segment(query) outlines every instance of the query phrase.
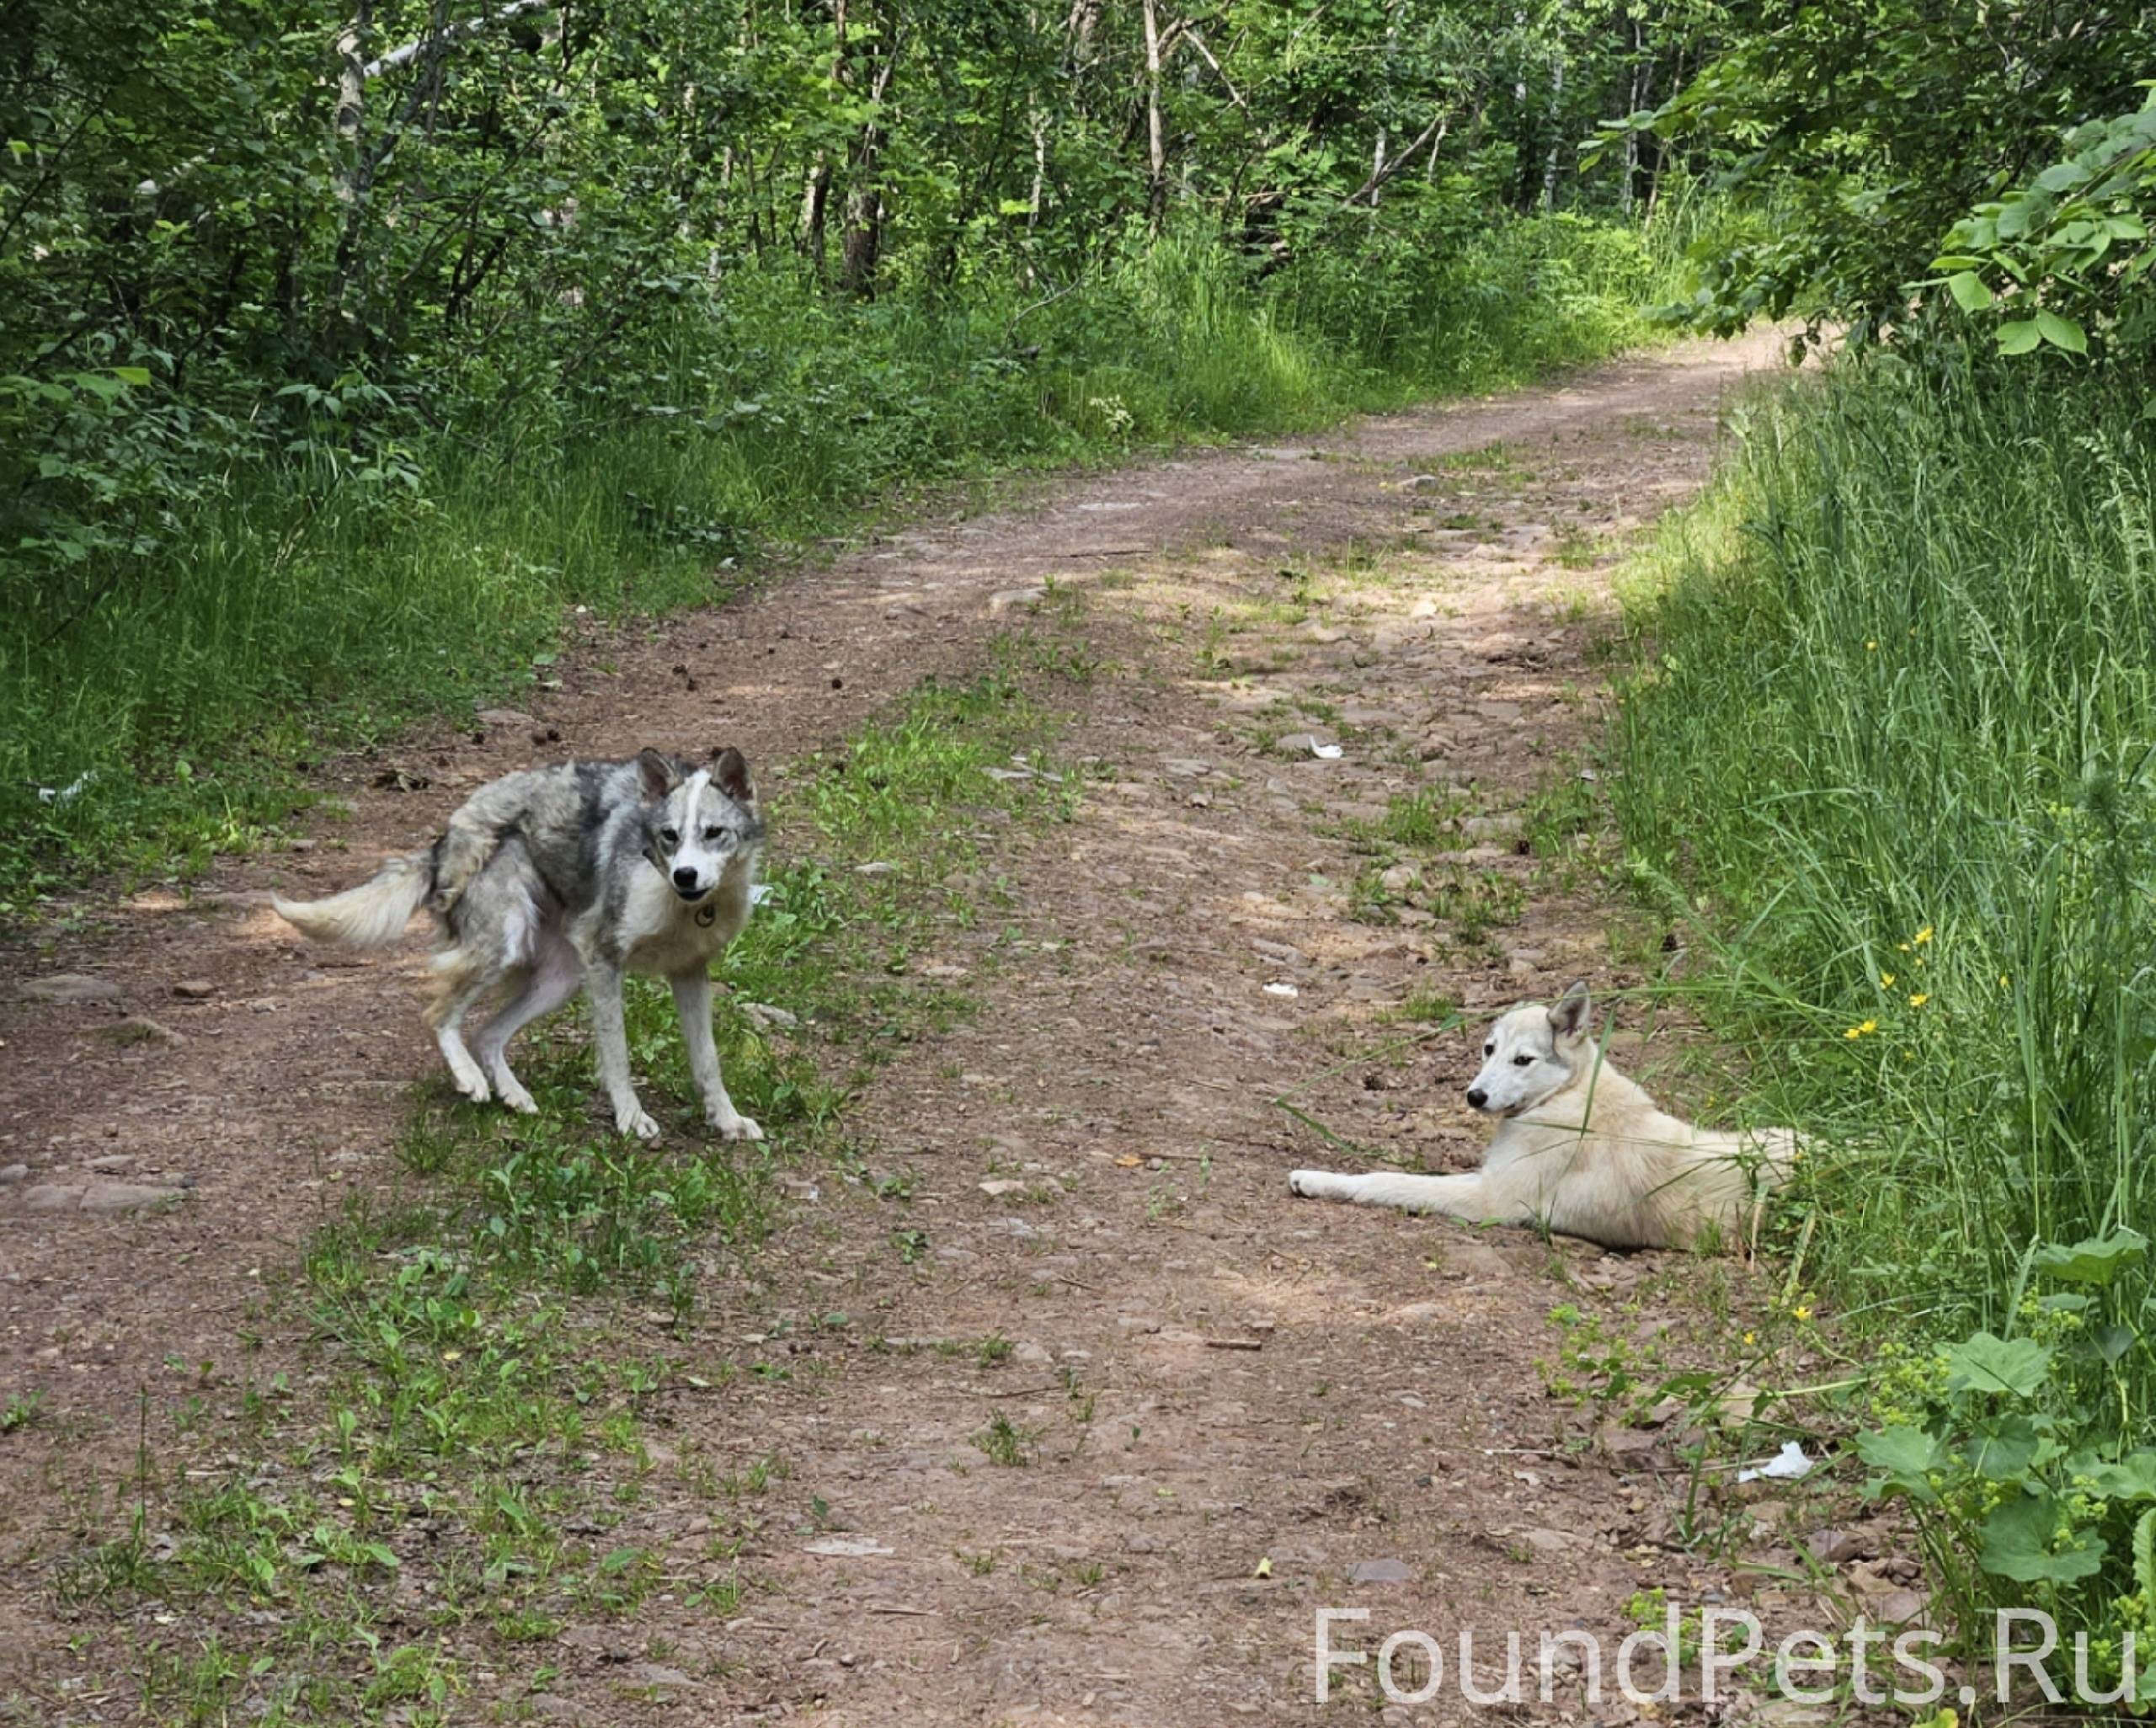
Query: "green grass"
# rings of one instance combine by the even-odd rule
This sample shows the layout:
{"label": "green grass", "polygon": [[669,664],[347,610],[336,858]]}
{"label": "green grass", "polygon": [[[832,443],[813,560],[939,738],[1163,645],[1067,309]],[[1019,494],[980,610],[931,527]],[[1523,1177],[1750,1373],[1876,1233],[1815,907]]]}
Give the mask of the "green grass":
{"label": "green grass", "polygon": [[1030,1465],[1037,1453],[1041,1438],[1040,1430],[1012,1422],[1005,1413],[995,1412],[985,1427],[971,1437],[970,1443],[985,1455],[992,1464],[1006,1468],[1023,1468]]}
{"label": "green grass", "polygon": [[1830,1379],[1854,1391],[1874,1437],[1859,1443],[1875,1478],[1914,1503],[1944,1607],[1960,1613],[2026,1599],[2108,1638],[2156,1625],[2156,1455],[2143,1449],[2156,1412],[2156,1339],[2144,1240],[2156,1229],[2156,448],[2133,381],[1937,355],[1849,365],[1750,412],[1737,460],[1705,506],[1668,531],[1630,608],[1636,651],[1608,781],[1635,884],[1694,942],[1684,989],[1747,1064],[1748,1113],[1794,1123],[1815,1138],[1791,1219],[1790,1287],[1821,1290],[1859,1357]]}
{"label": "green grass", "polygon": [[[398,1148],[403,1180],[355,1194],[289,1267],[264,1274],[275,1315],[310,1340],[295,1371],[247,1368],[232,1417],[192,1406],[171,1435],[145,1434],[137,1469],[83,1511],[86,1539],[49,1575],[62,1606],[103,1629],[115,1664],[136,1675],[147,1718],[176,1722],[470,1720],[483,1675],[529,1671],[527,1650],[573,1622],[627,1617],[659,1586],[718,1620],[739,1608],[743,1552],[786,1461],[683,1453],[662,1469],[654,1458],[668,1399],[723,1396],[737,1375],[792,1380],[783,1352],[739,1360],[687,1341],[707,1280],[742,1278],[778,1219],[782,1173],[807,1165],[860,1181],[866,1205],[906,1216],[904,1185],[873,1188],[846,1131],[851,1093],[870,1069],[971,1006],[908,963],[1001,900],[974,831],[983,812],[1033,827],[1072,819],[1077,784],[1050,766],[1058,708],[1091,664],[1059,637],[1003,638],[976,679],[921,685],[819,760],[766,776],[779,855],[775,892],[720,963],[716,1030],[731,1091],[767,1129],[761,1144],[716,1144],[702,1134],[670,997],[638,985],[628,1005],[632,1057],[648,1105],[670,1131],[657,1149],[622,1141],[599,1107],[585,1030],[569,1015],[528,1036],[519,1064],[541,1109],[531,1118],[462,1103],[438,1080],[420,1085]],[[658,1556],[616,1533],[631,1510],[655,1497],[707,1518],[709,1541]],[[985,1368],[1009,1357],[1010,1341],[990,1336],[970,1350]],[[749,1006],[782,1008],[799,1026],[779,1037]],[[1016,758],[1042,771],[1031,781],[991,776]],[[1025,1463],[1029,1432],[1011,1429],[999,1442]],[[889,1276],[903,1279],[915,1256],[893,1245]],[[864,875],[856,866],[889,859],[899,872]],[[816,1325],[842,1333],[849,1317],[830,1313]]]}
{"label": "green grass", "polygon": [[307,770],[324,754],[389,737],[415,717],[543,685],[572,604],[613,619],[715,600],[739,589],[766,547],[804,545],[892,506],[894,492],[1027,465],[1118,459],[1147,445],[1308,426],[1436,391],[1487,387],[1604,355],[1646,333],[1641,308],[1668,293],[1676,269],[1663,237],[1558,217],[1500,226],[1459,255],[1315,253],[1259,285],[1214,242],[1171,236],[1142,255],[1105,262],[1049,305],[1018,281],[972,283],[963,301],[899,294],[866,306],[835,303],[789,269],[738,269],[723,299],[686,307],[585,402],[537,402],[414,436],[396,462],[363,471],[339,450],[339,421],[274,467],[245,439],[224,469],[204,474],[176,546],[149,558],[77,569],[61,584],[0,565],[0,918],[95,870],[164,876],[273,838],[307,803]]}

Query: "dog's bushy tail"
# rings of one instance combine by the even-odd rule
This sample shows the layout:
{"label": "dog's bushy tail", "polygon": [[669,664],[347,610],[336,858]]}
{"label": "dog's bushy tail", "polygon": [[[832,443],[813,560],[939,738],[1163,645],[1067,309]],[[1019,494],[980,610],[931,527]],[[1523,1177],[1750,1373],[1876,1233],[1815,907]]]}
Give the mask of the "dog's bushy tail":
{"label": "dog's bushy tail", "polygon": [[393,860],[366,883],[334,896],[312,902],[293,902],[275,897],[272,904],[278,915],[309,938],[360,948],[385,947],[401,937],[413,914],[426,901],[434,886],[432,854],[424,851]]}

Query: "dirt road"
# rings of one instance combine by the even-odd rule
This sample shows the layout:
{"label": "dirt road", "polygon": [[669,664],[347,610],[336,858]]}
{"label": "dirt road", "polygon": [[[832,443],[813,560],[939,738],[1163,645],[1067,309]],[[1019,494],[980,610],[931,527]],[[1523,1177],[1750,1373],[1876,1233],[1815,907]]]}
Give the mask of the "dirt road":
{"label": "dirt road", "polygon": [[[152,891],[8,957],[0,1165],[26,1167],[0,1192],[0,1398],[41,1392],[37,1416],[0,1445],[0,1720],[125,1721],[144,1706],[118,1679],[147,1624],[59,1601],[51,1585],[68,1544],[118,1508],[139,1430],[198,1391],[215,1412],[236,1336],[259,1325],[261,1283],[354,1187],[376,1181],[429,1050],[412,1011],[408,963],[328,964],[302,952],[261,904],[269,888],[323,888],[424,836],[460,789],[539,754],[592,756],[724,735],[761,763],[808,757],[927,674],[963,672],[1050,594],[1110,669],[1089,684],[1057,747],[1087,775],[1074,824],[990,843],[1009,904],[934,957],[971,979],[981,1011],[879,1070],[847,1128],[905,1190],[925,1251],[899,1263],[882,1203],[852,1184],[799,1181],[756,1278],[717,1295],[671,1354],[717,1390],[665,1403],[644,1485],[615,1539],[659,1550],[709,1531],[686,1486],[699,1461],[783,1460],[734,1561],[744,1589],[728,1615],[659,1588],[625,1614],[579,1616],[531,1648],[471,1636],[452,1691],[385,1720],[728,1720],[803,1714],[846,1724],[1013,1721],[1161,1725],[1310,1717],[1314,1610],[1369,1608],[1337,1641],[1367,1650],[1393,1627],[1481,1634],[1492,1677],[1505,1631],[1630,1629],[1650,1592],[1791,1606],[1728,1557],[1787,1544],[1770,1502],[1705,1548],[1667,1434],[1612,1420],[1582,1352],[1668,1369],[1702,1357],[1733,1273],[1289,1200],[1286,1171],[1356,1158],[1311,1128],[1432,1170],[1471,1166],[1483,1137],[1458,1094],[1479,1059],[1472,1030],[1427,1036],[1447,1003],[1479,1016],[1582,975],[1605,989],[1643,976],[1566,861],[1562,791],[1598,724],[1608,567],[1626,536],[1700,487],[1739,380],[1775,358],[1770,337],[1666,350],[1535,390],[1366,421],[1308,443],[1218,451],[1046,487],[1020,509],[905,530],[724,610],[573,652],[530,717],[438,735],[340,771],[350,844],[221,865],[206,889]],[[1666,1050],[1641,1010],[1624,1015],[1620,1058],[1653,1084]],[[1385,1705],[1365,1667],[1340,1671],[1351,1718]],[[874,1316],[875,1336],[801,1325],[830,1309]],[[65,973],[79,1000],[24,1001],[19,985]],[[1465,1715],[1451,1682],[1420,1720]]]}

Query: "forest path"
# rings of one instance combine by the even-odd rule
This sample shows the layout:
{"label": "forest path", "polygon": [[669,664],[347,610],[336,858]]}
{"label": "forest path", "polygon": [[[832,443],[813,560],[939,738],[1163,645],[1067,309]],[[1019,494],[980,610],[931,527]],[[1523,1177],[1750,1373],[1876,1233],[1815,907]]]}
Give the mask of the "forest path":
{"label": "forest path", "polygon": [[[1013,909],[946,940],[982,1011],[878,1069],[847,1126],[902,1187],[926,1251],[900,1264],[888,1205],[828,1176],[796,1197],[755,1281],[718,1292],[668,1349],[702,1377],[743,1368],[719,1393],[669,1401],[635,1525],[647,1547],[707,1534],[685,1485],[700,1465],[783,1461],[734,1559],[747,1592],[728,1620],[666,1591],[521,1656],[469,1656],[464,1715],[692,1722],[809,1711],[846,1724],[1016,1720],[1160,1725],[1307,1715],[1314,1608],[1369,1607],[1374,1631],[1522,1629],[1625,1630],[1638,1592],[1753,1592],[1756,1580],[1673,1540],[1689,1485],[1652,1432],[1611,1432],[1593,1401],[1551,1395],[1565,1302],[1641,1363],[1697,1360],[1734,1272],[1289,1199],[1289,1168],[1353,1162],[1272,1101],[1281,1091],[1343,1140],[1433,1169],[1472,1167],[1486,1134],[1460,1099],[1481,1016],[1582,976],[1605,989],[1641,981],[1562,858],[1525,841],[1526,812],[1604,713],[1593,644],[1608,628],[1607,571],[1622,540],[1703,483],[1732,393],[1779,351],[1772,332],[1734,344],[1677,346],[1513,393],[1377,418],[1277,449],[1227,449],[1048,485],[1021,508],[906,529],[739,602],[568,653],[533,717],[552,755],[738,740],[757,764],[808,757],[928,674],[965,675],[1048,595],[1108,668],[1084,688],[1055,751],[1089,772],[1073,826],[1009,832],[991,850]],[[10,1107],[0,1161],[28,1168],[0,1192],[0,1396],[41,1390],[40,1421],[0,1443],[0,1560],[49,1559],[67,1476],[129,1453],[141,1401],[181,1399],[190,1365],[229,1362],[263,1275],[387,1164],[410,1080],[430,1069],[404,961],[333,965],[303,952],[263,904],[268,888],[323,892],[430,834],[454,792],[531,758],[525,725],[424,737],[343,773],[354,845],[221,864],[205,892],[154,891],[43,942],[0,991]],[[129,1720],[122,1699],[104,1710],[35,1566],[7,1565],[0,1603],[1,1698],[72,1694],[78,1720]],[[1652,1085],[1665,1048],[1630,1013],[1617,1048]],[[91,977],[90,1000],[24,1000],[17,986],[58,972]],[[1410,1002],[1457,1005],[1470,1027],[1422,1037]],[[131,1213],[120,1190],[184,1182],[183,1201]],[[828,1309],[873,1316],[876,1336],[802,1326]],[[1376,1703],[1368,1667],[1342,1671],[1343,1691]],[[1003,1418],[1005,1464],[974,1442]]]}

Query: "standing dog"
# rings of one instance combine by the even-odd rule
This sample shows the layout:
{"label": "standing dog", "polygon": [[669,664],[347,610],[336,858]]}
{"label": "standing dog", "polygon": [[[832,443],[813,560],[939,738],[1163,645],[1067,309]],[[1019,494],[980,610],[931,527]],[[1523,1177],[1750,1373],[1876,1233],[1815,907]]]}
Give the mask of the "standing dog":
{"label": "standing dog", "polygon": [[[482,787],[456,813],[430,849],[392,861],[366,883],[321,902],[274,902],[277,913],[307,936],[365,948],[391,945],[423,904],[436,916],[441,936],[435,996],[425,1014],[459,1092],[478,1103],[493,1096],[520,1113],[536,1107],[506,1062],[506,1044],[519,1029],[588,990],[600,1075],[621,1133],[651,1140],[660,1128],[641,1106],[631,1080],[622,991],[626,972],[662,974],[671,982],[691,1070],[709,1124],[728,1140],[761,1139],[760,1125],[737,1112],[723,1085],[712,1027],[709,962],[746,924],[764,828],[743,755],[727,746],[696,768],[647,748],[631,762],[565,765],[511,773]],[[512,982],[514,991],[467,1048],[461,1027],[467,1011],[492,989]]]}
{"label": "standing dog", "polygon": [[1502,1119],[1481,1170],[1471,1174],[1431,1176],[1386,1172],[1353,1175],[1297,1170],[1289,1178],[1294,1193],[1496,1224],[1542,1223],[1548,1229],[1614,1247],[1732,1246],[1741,1241],[1767,1190],[1785,1177],[1797,1144],[1792,1129],[1772,1128],[1746,1134],[1700,1129],[1659,1110],[1642,1088],[1612,1068],[1589,1033],[1587,988],[1576,983],[1555,1005],[1514,1009],[1496,1022],[1485,1043],[1485,1064],[1465,1094],[1470,1107]]}

